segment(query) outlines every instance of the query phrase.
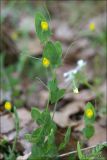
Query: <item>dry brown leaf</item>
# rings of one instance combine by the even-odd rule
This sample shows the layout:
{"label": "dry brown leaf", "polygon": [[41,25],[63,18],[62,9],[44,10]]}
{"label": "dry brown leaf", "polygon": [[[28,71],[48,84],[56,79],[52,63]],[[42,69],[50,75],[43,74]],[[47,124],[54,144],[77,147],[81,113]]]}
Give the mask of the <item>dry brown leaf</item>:
{"label": "dry brown leaf", "polygon": [[85,102],[95,99],[96,96],[94,92],[88,89],[83,89],[85,90],[82,90],[77,94],[70,92],[65,94],[64,99],[66,100],[70,100],[81,101]]}
{"label": "dry brown leaf", "polygon": [[42,54],[42,47],[39,40],[37,39],[33,40],[30,40],[29,43],[28,50],[29,48],[29,53],[37,56]]}
{"label": "dry brown leaf", "polygon": [[67,23],[63,22],[61,22],[59,26],[56,28],[55,33],[55,38],[59,40],[67,42],[71,42],[73,40],[75,33],[75,31],[70,28]]}
{"label": "dry brown leaf", "polygon": [[95,99],[96,96],[94,92],[88,89],[85,89],[81,91],[80,90],[79,94],[75,94],[77,95],[73,94],[74,99],[80,101],[84,101],[85,102]]}
{"label": "dry brown leaf", "polygon": [[39,107],[41,108],[45,107],[47,101],[49,97],[49,95],[48,91],[43,90],[39,92]]}
{"label": "dry brown leaf", "polygon": [[82,120],[80,124],[78,126],[74,127],[74,131],[78,131],[82,132],[82,131],[85,126],[85,124],[83,120]]}
{"label": "dry brown leaf", "polygon": [[13,130],[14,128],[14,122],[12,116],[9,114],[5,115],[4,115],[0,117],[1,121],[0,124],[1,122],[0,126],[1,124],[0,128],[0,132],[3,134],[5,134]]}
{"label": "dry brown leaf", "polygon": [[107,137],[106,136],[106,130],[107,132],[106,128],[101,127],[98,123],[97,121],[94,126],[95,126],[95,133],[93,137],[89,139],[91,140],[88,141],[88,145],[90,146],[95,145],[100,143],[105,142]]}
{"label": "dry brown leaf", "polygon": [[31,115],[29,111],[24,108],[21,108],[17,110],[18,115],[19,117],[20,123],[20,127],[25,127],[25,125],[29,123],[31,120]]}
{"label": "dry brown leaf", "polygon": [[78,54],[77,53],[77,58],[80,59],[88,60],[96,55],[96,50],[92,48],[85,48],[85,49]]}
{"label": "dry brown leaf", "polygon": [[[61,127],[74,126],[78,125],[81,121],[81,119],[77,120],[76,121],[76,114],[79,113],[79,112],[85,110],[83,109],[85,105],[83,102],[72,102],[74,103],[70,103],[64,107],[59,111],[55,112],[53,120],[54,120],[57,125]],[[75,118],[71,117],[74,116]],[[52,113],[51,114],[52,116]]]}
{"label": "dry brown leaf", "polygon": [[19,160],[27,160],[31,154],[31,152],[27,154],[25,154],[24,156],[20,156],[16,159]]}

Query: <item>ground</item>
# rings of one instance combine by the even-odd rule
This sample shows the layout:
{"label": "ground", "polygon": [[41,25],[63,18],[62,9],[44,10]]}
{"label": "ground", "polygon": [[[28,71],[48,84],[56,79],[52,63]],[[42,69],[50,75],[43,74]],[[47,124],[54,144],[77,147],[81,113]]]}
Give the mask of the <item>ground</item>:
{"label": "ground", "polygon": [[[51,73],[45,69],[37,58],[41,58],[42,56],[43,47],[36,35],[34,21],[35,11],[40,10],[45,14],[49,20],[51,16],[50,27],[53,33],[52,36],[52,41],[59,41],[62,43],[63,53],[63,65],[57,70],[57,74],[59,85],[59,87],[67,89],[67,91],[63,98],[58,103],[54,117],[54,121],[58,127],[58,132],[56,136],[56,142],[60,143],[68,126],[71,126],[72,130],[72,134],[68,145],[64,152],[64,153],[76,149],[76,141],[81,140],[85,146],[92,146],[106,141],[106,90],[106,37],[107,33],[106,26],[106,1],[76,1],[25,1],[23,0],[18,2],[14,1],[1,0],[1,30],[0,37],[2,39],[0,47],[1,55],[0,54],[1,62],[1,84],[0,89],[1,89],[0,112],[0,139],[6,138],[8,142],[8,145],[11,145],[16,133],[12,114],[4,110],[4,104],[6,100],[10,101],[16,106],[20,121],[20,133],[19,133],[17,149],[22,155],[30,152],[31,148],[31,144],[27,142],[24,138],[25,133],[32,133],[30,132],[39,126],[32,120],[30,111],[32,107],[37,107],[42,111],[46,106],[49,94],[43,83],[47,84],[47,81],[50,79]],[[64,79],[64,73],[76,67],[79,59],[82,59],[87,63],[84,71],[84,75],[87,79],[89,85],[85,84],[79,84],[79,94],[74,94]],[[82,130],[84,127],[83,117],[85,104],[90,101],[92,102],[96,110],[95,133],[93,137],[89,140],[83,138]],[[50,104],[50,113],[53,114],[53,105]],[[94,29],[90,29],[90,23],[94,23]],[[3,152],[7,152],[5,147],[5,151],[0,152],[0,156],[3,157]],[[44,82],[42,83],[37,79],[39,78]]]}

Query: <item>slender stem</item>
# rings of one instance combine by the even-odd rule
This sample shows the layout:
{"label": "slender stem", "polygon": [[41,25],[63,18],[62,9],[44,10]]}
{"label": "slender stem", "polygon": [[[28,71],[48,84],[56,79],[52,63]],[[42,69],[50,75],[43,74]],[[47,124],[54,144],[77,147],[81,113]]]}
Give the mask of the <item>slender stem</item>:
{"label": "slender stem", "polygon": [[48,2],[47,4],[45,1],[44,5],[45,11],[46,11],[49,18],[50,23],[51,22],[51,18],[47,7]]}
{"label": "slender stem", "polygon": [[41,61],[41,59],[39,58],[33,57],[35,56],[25,55],[28,57]]}
{"label": "slender stem", "polygon": [[[23,57],[23,55],[27,57],[35,59],[41,61],[41,58],[33,57],[35,56],[28,55],[28,52],[26,50],[24,54],[22,53],[19,54],[22,55]],[[25,53],[26,53],[26,54],[25,55]]]}
{"label": "slender stem", "polygon": [[15,123],[16,131],[16,135],[13,147],[13,151],[15,149],[17,140],[19,133],[19,119],[16,109],[16,107],[14,107],[15,119]]}
{"label": "slender stem", "polygon": [[43,81],[38,77],[35,78],[40,81],[43,85],[44,86],[48,89],[49,93],[49,97],[47,103],[47,105],[46,105],[48,109],[49,105],[50,95],[50,90],[49,89]]}
{"label": "slender stem", "polygon": [[[53,69],[51,68],[53,67],[50,67],[53,78],[53,81],[55,79],[56,75],[56,71]],[[49,92],[49,97],[47,105],[47,109],[49,105],[50,95],[51,97],[50,93],[50,90],[48,88]],[[54,109],[55,111],[56,109],[55,110],[56,107],[56,103]],[[53,114],[53,116],[54,116],[54,115]],[[53,120],[53,117],[52,118]]]}
{"label": "slender stem", "polygon": [[96,92],[95,88],[90,84],[86,81],[83,83],[92,90]]}
{"label": "slender stem", "polygon": [[16,148],[16,145],[19,133],[19,119],[16,109],[16,107],[14,107],[14,118],[16,131],[16,135],[14,140],[12,148],[9,159],[11,160],[14,155],[14,152]]}
{"label": "slender stem", "polygon": [[[7,75],[6,69],[5,69],[3,64],[4,58],[3,56],[1,59],[1,71],[3,71],[3,73],[4,77],[7,82],[7,83],[9,86],[11,92],[12,94],[12,89],[13,91],[12,87],[9,77]],[[2,82],[2,81],[1,80],[1,82]]]}
{"label": "slender stem", "polygon": [[43,85],[43,86],[49,90],[45,83],[38,77],[35,78],[40,81]]}
{"label": "slender stem", "polygon": [[53,79],[57,78],[56,77],[56,70],[54,68],[53,73]]}
{"label": "slender stem", "polygon": [[64,56],[63,57],[63,61],[64,61],[66,57],[69,53],[69,51],[74,44],[79,40],[79,37],[76,37],[73,42],[72,41],[68,48]]}
{"label": "slender stem", "polygon": [[[63,154],[57,156],[59,157],[63,157],[68,156],[72,154],[77,153],[77,151],[72,151],[70,152],[65,153]],[[98,145],[101,145],[99,144],[98,144],[96,145],[95,145],[85,148],[84,148],[80,150],[83,151],[88,150],[97,146]],[[102,145],[107,144],[107,142],[103,142]]]}
{"label": "slender stem", "polygon": [[[65,157],[75,153],[77,153],[77,151],[73,151],[69,152],[56,156],[53,157],[59,157],[57,158],[64,157]],[[85,151],[93,148],[99,145],[102,145],[107,144],[107,142],[103,142],[103,143],[98,144],[85,148],[81,149],[81,151]],[[31,152],[29,152],[29,155],[28,153],[27,158],[29,158],[31,154]],[[20,157],[23,158],[27,155]],[[51,158],[53,158],[52,156]],[[18,158],[17,160],[19,160]]]}
{"label": "slender stem", "polygon": [[50,98],[50,89],[49,91],[49,95],[47,103],[47,106],[45,107],[49,108],[49,104]]}
{"label": "slender stem", "polygon": [[56,111],[57,103],[56,101],[54,108],[54,109],[52,117],[52,121],[53,119]]}

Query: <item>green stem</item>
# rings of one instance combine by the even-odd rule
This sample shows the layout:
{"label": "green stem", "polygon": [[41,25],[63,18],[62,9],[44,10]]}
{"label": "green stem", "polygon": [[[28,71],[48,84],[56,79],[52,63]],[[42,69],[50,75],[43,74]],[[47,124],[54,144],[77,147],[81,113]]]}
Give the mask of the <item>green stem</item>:
{"label": "green stem", "polygon": [[44,86],[48,89],[49,93],[49,97],[47,103],[47,109],[49,106],[50,94],[50,90],[49,89],[43,81],[38,77],[35,78],[40,81],[43,85]]}
{"label": "green stem", "polygon": [[[54,69],[53,70],[51,66],[50,69],[52,74],[53,80],[56,78],[56,71]],[[49,102],[51,94],[50,96],[50,90],[48,88],[49,92],[49,96],[47,104],[47,109],[49,106]]]}
{"label": "green stem", "polygon": [[3,75],[5,79],[6,80],[11,92],[13,91],[13,89],[10,81],[8,75],[7,77],[7,73],[5,69],[3,64],[4,58],[5,57],[1,57],[1,71],[3,71]]}
{"label": "green stem", "polygon": [[16,107],[14,107],[14,118],[15,122],[16,134],[13,144],[12,149],[10,155],[9,160],[12,160],[12,158],[14,155],[15,149],[16,151],[16,146],[19,133],[19,119],[16,109]]}
{"label": "green stem", "polygon": [[96,89],[90,84],[86,81],[85,80],[84,84],[93,91],[96,92]]}
{"label": "green stem", "polygon": [[46,108],[48,109],[49,107],[50,95],[50,89],[49,91],[49,98],[48,99]]}
{"label": "green stem", "polygon": [[77,81],[73,80],[73,87],[76,88],[77,88],[76,82]]}
{"label": "green stem", "polygon": [[56,70],[54,69],[50,66],[50,69],[52,74],[52,78],[55,79],[56,77]]}
{"label": "green stem", "polygon": [[[96,147],[99,145],[105,145],[106,147],[107,143],[107,142],[104,142],[101,144],[94,145],[86,148],[81,149],[81,151],[85,151]],[[72,154],[77,153],[77,149],[76,151],[73,151],[62,154],[57,157],[61,157],[60,158],[68,156]]]}
{"label": "green stem", "polygon": [[41,59],[33,56],[27,55],[26,56],[40,61],[41,61]]}
{"label": "green stem", "polygon": [[52,117],[52,121],[53,119],[56,111],[57,103],[56,101],[54,108],[54,109]]}
{"label": "green stem", "polygon": [[15,119],[15,123],[16,131],[16,135],[15,140],[13,144],[13,152],[15,150],[16,146],[17,139],[19,134],[19,119],[16,109],[16,107],[14,107]]}
{"label": "green stem", "polygon": [[39,81],[40,81],[43,86],[49,90],[45,83],[38,77],[35,78]]}

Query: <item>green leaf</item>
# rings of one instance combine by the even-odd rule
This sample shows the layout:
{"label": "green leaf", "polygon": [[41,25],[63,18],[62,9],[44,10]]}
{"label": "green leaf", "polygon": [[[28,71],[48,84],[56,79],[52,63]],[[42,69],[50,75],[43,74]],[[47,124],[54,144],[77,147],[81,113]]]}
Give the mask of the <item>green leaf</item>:
{"label": "green leaf", "polygon": [[50,98],[51,104],[55,103],[62,98],[65,92],[65,90],[64,89],[60,89],[56,86],[59,86],[57,84],[57,80],[55,79],[53,80],[52,80],[48,82],[48,86],[50,91]]}
{"label": "green leaf", "polygon": [[51,129],[50,133],[47,137],[47,140],[45,144],[47,148],[46,147],[46,152],[47,152],[49,156],[55,156],[57,153],[57,148],[55,142],[55,134],[53,129]]}
{"label": "green leaf", "polygon": [[43,128],[40,127],[38,128],[31,133],[33,134],[25,134],[25,139],[31,143],[42,143],[44,140],[44,133]]}
{"label": "green leaf", "polygon": [[4,137],[4,138],[0,140],[0,147],[2,147],[8,144],[8,140]]}
{"label": "green leaf", "polygon": [[65,92],[65,89],[60,89],[57,93],[57,101],[62,98]]}
{"label": "green leaf", "polygon": [[103,144],[101,144],[97,145],[94,149],[93,147],[92,154],[97,154],[102,151],[103,148],[107,148],[107,143]]}
{"label": "green leaf", "polygon": [[56,125],[52,119],[51,118],[50,113],[48,109],[47,109],[43,112],[42,113],[41,117],[43,120],[44,134],[46,135],[50,134],[51,130],[52,128],[55,133],[56,131]]}
{"label": "green leaf", "polygon": [[[34,131],[33,132],[31,135],[31,139],[29,140],[33,140],[32,153],[30,157],[31,160],[35,159],[39,160],[46,159],[48,160],[50,156],[51,157],[55,155],[57,155],[57,148],[55,142],[56,125],[52,120],[50,114],[49,110],[47,109],[46,109],[40,114],[40,118],[42,119],[42,122],[39,128]],[[28,137],[29,139],[29,134]]]}
{"label": "green leaf", "polygon": [[40,113],[39,109],[35,108],[32,108],[31,113],[32,119],[34,120],[39,124],[43,123],[42,122],[41,115],[41,111]]}
{"label": "green leaf", "polygon": [[42,13],[38,12],[37,12],[35,17],[35,21],[36,33],[41,42],[43,42],[47,41],[51,34],[51,32],[49,28],[48,29],[47,31],[43,31],[41,28],[41,23],[42,21],[46,21],[48,24],[47,20]]}
{"label": "green leaf", "polygon": [[77,144],[77,150],[78,156],[80,160],[83,160],[82,157],[83,159],[83,155],[81,149],[79,141]]}
{"label": "green leaf", "polygon": [[105,159],[102,153],[103,148],[106,146],[107,148],[106,144],[107,145],[107,143],[105,144],[100,144],[98,145],[94,148],[92,150],[89,156],[88,154],[88,157],[90,157],[90,160],[94,159],[98,160],[97,159],[105,160]]}
{"label": "green leaf", "polygon": [[[48,133],[49,135],[52,128],[55,133],[56,129],[56,126],[54,122],[52,121],[49,110],[47,109],[45,109],[41,114],[40,111],[37,109],[33,108],[31,113],[34,120],[36,120],[36,121],[40,126],[39,128],[34,131],[33,131],[32,135],[32,139],[33,139],[37,142],[43,140],[45,137],[46,135],[47,137]],[[36,140],[39,139],[41,140]]]}
{"label": "green leaf", "polygon": [[95,131],[93,126],[91,125],[85,125],[87,126],[83,129],[83,133],[85,137],[89,139],[90,138],[93,136]]}
{"label": "green leaf", "polygon": [[43,58],[47,58],[50,62],[51,67],[54,68],[58,67],[61,63],[61,47],[59,43],[60,42],[55,43],[55,45],[50,41],[49,40],[46,44],[45,49],[44,47]]}
{"label": "green leaf", "polygon": [[[93,105],[91,104],[93,103],[88,102],[85,107],[85,108],[84,116],[85,124],[92,124],[95,120],[95,109]],[[89,109],[91,109],[93,113],[92,117],[89,118],[86,113],[86,111]]]}
{"label": "green leaf", "polygon": [[24,138],[28,141],[31,142],[32,142],[32,138],[31,134],[25,134]]}
{"label": "green leaf", "polygon": [[39,145],[35,144],[32,146],[32,152],[30,153],[32,153],[29,159],[32,160],[42,160],[44,157],[45,156],[43,151],[43,147],[42,146],[40,147]]}
{"label": "green leaf", "polygon": [[66,146],[68,143],[70,139],[71,132],[71,128],[68,128],[66,133],[65,136],[63,143],[60,144],[59,149],[59,150],[63,150]]}
{"label": "green leaf", "polygon": [[55,44],[54,44],[57,51],[60,56],[62,55],[62,47],[60,42],[58,41],[56,41]]}

